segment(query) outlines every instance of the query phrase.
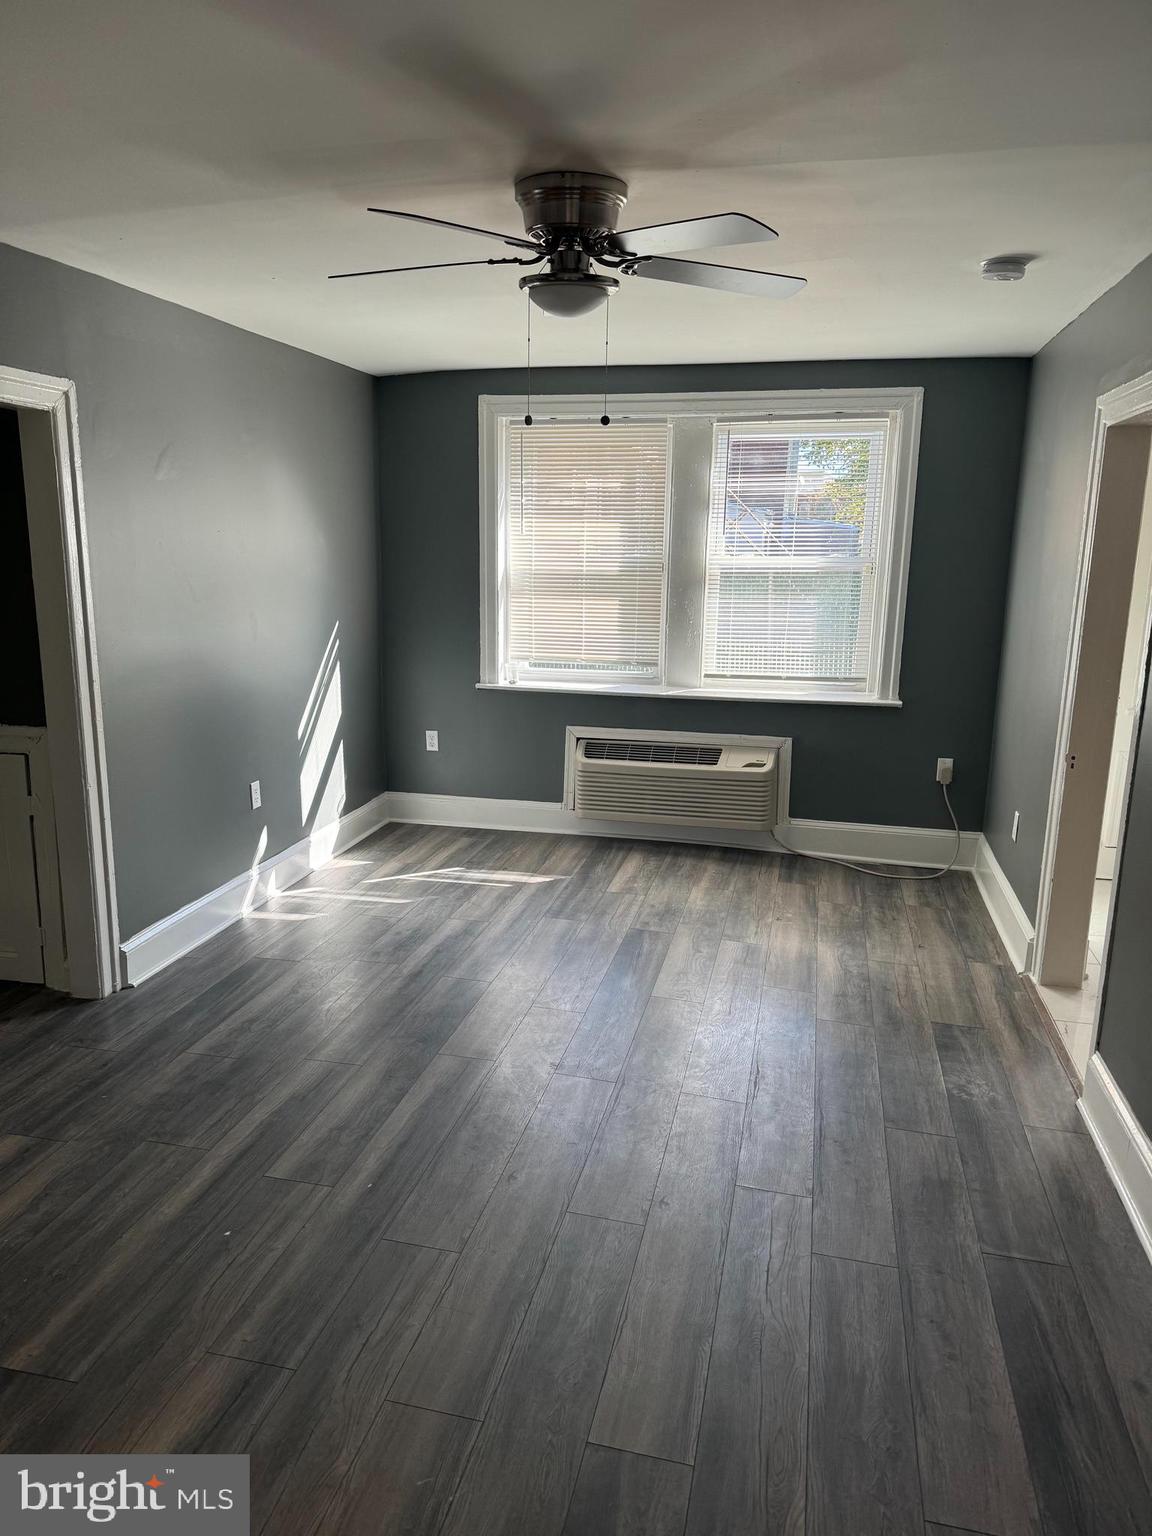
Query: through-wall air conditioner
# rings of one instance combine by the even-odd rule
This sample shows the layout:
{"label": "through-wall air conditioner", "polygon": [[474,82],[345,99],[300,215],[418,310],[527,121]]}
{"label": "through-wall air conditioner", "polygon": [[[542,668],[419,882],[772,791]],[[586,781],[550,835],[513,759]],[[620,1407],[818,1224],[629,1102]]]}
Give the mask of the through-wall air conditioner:
{"label": "through-wall air conditioner", "polygon": [[656,739],[620,735],[576,738],[572,767],[573,808],[578,816],[591,819],[739,829],[756,832],[769,832],[777,822],[779,790],[778,753],[775,745],[712,743],[701,737]]}

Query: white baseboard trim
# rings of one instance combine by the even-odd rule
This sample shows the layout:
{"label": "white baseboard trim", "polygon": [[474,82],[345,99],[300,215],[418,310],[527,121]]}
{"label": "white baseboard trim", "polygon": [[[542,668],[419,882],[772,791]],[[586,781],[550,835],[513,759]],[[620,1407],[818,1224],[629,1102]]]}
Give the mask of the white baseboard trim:
{"label": "white baseboard trim", "polygon": [[[936,829],[794,819],[778,830],[791,848],[801,853],[820,854],[866,862],[928,867],[943,867],[951,862],[956,848],[956,833]],[[980,834],[961,831],[959,852],[952,867],[970,872],[974,867]]]}
{"label": "white baseboard trim", "polygon": [[293,845],[254,865],[252,869],[127,939],[120,946],[122,985],[133,986],[153,975],[217,933],[250,910],[260,906],[330,860],[334,856],[387,823],[387,794],[381,794]]}
{"label": "white baseboard trim", "polygon": [[995,857],[985,837],[981,833],[974,870],[976,884],[999,935],[1017,971],[1023,973],[1031,971],[1035,940],[1035,928]]}
{"label": "white baseboard trim", "polygon": [[[426,824],[661,841],[672,841],[781,851],[781,845],[769,834],[743,832],[735,829],[667,826],[651,823],[584,819],[558,803],[392,791],[388,792],[388,820]],[[797,851],[866,861],[909,865],[942,866],[950,860],[955,844],[954,833],[937,830],[795,819],[780,828],[781,835]],[[962,833],[958,869],[974,868],[980,833]]]}
{"label": "white baseboard trim", "polygon": [[1090,1058],[1085,1078],[1084,1093],[1079,1103],[1080,1112],[1099,1151],[1148,1257],[1152,1262],[1152,1140],[1138,1121],[1099,1053]]}

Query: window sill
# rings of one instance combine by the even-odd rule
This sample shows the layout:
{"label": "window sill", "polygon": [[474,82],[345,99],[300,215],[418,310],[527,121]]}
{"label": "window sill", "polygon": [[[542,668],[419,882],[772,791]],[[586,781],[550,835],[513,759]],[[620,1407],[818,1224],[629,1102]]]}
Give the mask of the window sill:
{"label": "window sill", "polygon": [[849,694],[841,692],[752,692],[744,690],[695,689],[660,685],[602,684],[567,684],[556,681],[544,683],[494,683],[481,681],[476,684],[477,690],[522,693],[553,693],[610,696],[628,696],[691,700],[707,700],[746,703],[779,703],[862,706],[885,708],[902,708],[901,699],[867,694]]}

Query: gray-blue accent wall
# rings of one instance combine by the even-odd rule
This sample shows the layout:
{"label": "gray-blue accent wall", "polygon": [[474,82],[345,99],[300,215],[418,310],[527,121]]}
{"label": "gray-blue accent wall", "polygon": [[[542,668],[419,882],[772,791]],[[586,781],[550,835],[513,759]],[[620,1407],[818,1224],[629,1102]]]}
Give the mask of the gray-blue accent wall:
{"label": "gray-blue accent wall", "polygon": [[[562,794],[564,727],[569,724],[779,734],[794,738],[792,812],[799,817],[895,825],[948,825],[934,771],[937,756],[955,757],[954,802],[964,828],[982,826],[1005,593],[1030,366],[1025,358],[616,367],[609,387],[619,392],[683,392],[922,386],[925,394],[901,682],[902,709],[479,690],[479,575],[477,401],[482,394],[513,394],[525,386],[520,371],[451,372],[381,378],[377,383],[383,556],[384,706],[390,790],[558,802]],[[591,369],[533,370],[536,393],[597,393],[603,375]],[[439,754],[424,750],[424,729],[440,732]]]}

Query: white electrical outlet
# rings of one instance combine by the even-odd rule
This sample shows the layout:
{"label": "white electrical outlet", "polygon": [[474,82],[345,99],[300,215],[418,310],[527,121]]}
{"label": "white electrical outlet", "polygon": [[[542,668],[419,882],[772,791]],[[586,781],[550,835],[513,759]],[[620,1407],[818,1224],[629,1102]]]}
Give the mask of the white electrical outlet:
{"label": "white electrical outlet", "polygon": [[1020,822],[1020,811],[1014,811],[1011,828],[1011,839],[1014,843],[1017,841]]}
{"label": "white electrical outlet", "polygon": [[250,792],[250,807],[254,810],[260,808],[262,803],[261,788],[259,779],[250,782],[249,788]]}
{"label": "white electrical outlet", "polygon": [[426,744],[426,750],[434,752],[439,750],[438,735],[438,731],[434,730],[428,730],[425,732]]}
{"label": "white electrical outlet", "polygon": [[937,759],[936,770],[936,782],[945,785],[952,783],[953,773],[953,759],[942,757]]}

